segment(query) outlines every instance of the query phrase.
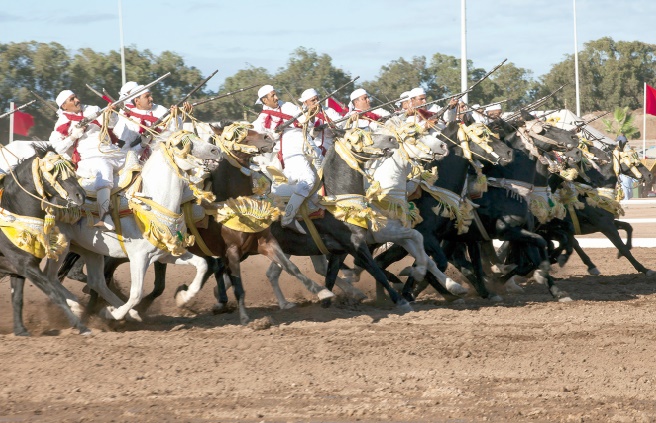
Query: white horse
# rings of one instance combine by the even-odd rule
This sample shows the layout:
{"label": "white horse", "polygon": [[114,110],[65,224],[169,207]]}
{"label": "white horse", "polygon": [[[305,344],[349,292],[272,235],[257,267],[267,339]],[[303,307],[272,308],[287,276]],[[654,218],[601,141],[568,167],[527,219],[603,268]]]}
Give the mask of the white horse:
{"label": "white horse", "polygon": [[[382,200],[393,208],[392,204],[407,205],[407,177],[414,165],[416,168],[419,161],[429,162],[437,158],[445,156],[448,151],[445,144],[433,134],[418,135],[415,141],[412,127],[407,126],[394,122],[390,122],[379,131],[388,131],[397,136],[400,146],[390,157],[373,161],[369,169],[372,181],[379,184]],[[371,244],[384,244],[390,242],[399,244],[415,258],[415,266],[411,271],[416,280],[423,280],[427,271],[434,275],[441,284],[453,294],[459,296],[467,293],[467,289],[442,273],[425,251],[423,243],[423,236],[417,231],[406,225],[400,220],[388,214],[388,218],[377,228],[369,227],[367,242]],[[266,274],[270,281],[277,281],[282,271],[275,266],[271,265]],[[351,281],[357,281],[363,269],[356,266],[347,278]],[[322,256],[312,256],[316,268],[317,264],[325,260]],[[348,281],[337,279],[340,284],[348,286]],[[378,212],[384,215],[388,212],[379,208]]]}
{"label": "white horse", "polygon": [[[120,194],[123,202],[127,201],[135,214],[120,218],[120,232],[106,232],[92,226],[86,217],[75,224],[59,224],[60,230],[71,242],[71,250],[81,255],[86,264],[88,285],[111,305],[100,312],[106,318],[120,320],[128,315],[137,320],[141,319],[134,308],[142,299],[145,270],[156,261],[177,264],[193,265],[196,269],[195,281],[201,279],[208,269],[206,260],[186,251],[186,226],[181,210],[181,204],[188,188],[198,192],[191,184],[192,173],[204,168],[202,160],[208,159],[217,160],[220,154],[218,147],[201,140],[192,133],[181,131],[174,134],[165,142],[160,142],[141,170],[142,186],[138,192],[129,191]],[[128,258],[130,262],[131,284],[129,300],[125,303],[107,287],[103,273],[105,256]],[[62,260],[56,262],[48,260],[47,271],[50,276],[55,276]]]}

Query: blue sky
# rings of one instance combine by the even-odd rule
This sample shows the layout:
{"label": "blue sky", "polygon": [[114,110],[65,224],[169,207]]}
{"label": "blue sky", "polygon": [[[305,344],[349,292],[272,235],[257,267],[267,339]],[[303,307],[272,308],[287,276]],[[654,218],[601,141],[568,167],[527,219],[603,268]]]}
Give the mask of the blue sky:
{"label": "blue sky", "polygon": [[[219,72],[209,88],[216,90],[223,79],[250,65],[266,68],[273,72],[284,66],[294,48],[303,46],[331,56],[334,65],[361,77],[361,81],[374,79],[382,66],[399,57],[430,56],[436,52],[460,57],[460,0],[382,0],[366,2],[335,0],[327,2],[287,0],[270,1],[150,0],[122,0],[125,45],[160,53],[168,49],[181,55],[187,65],[197,67],[206,75],[218,68]],[[573,0],[467,0],[468,41],[468,58],[477,66],[488,70],[506,58],[516,65],[532,71],[537,78],[574,51]],[[102,52],[119,49],[118,0],[67,0],[63,1],[43,0],[3,1],[0,10],[0,43],[31,41],[57,42],[72,50],[87,47]],[[578,40],[580,50],[585,42],[608,36],[617,41],[639,41],[656,44],[656,33],[653,29],[653,20],[656,15],[656,0],[617,1],[603,0],[577,0]]]}

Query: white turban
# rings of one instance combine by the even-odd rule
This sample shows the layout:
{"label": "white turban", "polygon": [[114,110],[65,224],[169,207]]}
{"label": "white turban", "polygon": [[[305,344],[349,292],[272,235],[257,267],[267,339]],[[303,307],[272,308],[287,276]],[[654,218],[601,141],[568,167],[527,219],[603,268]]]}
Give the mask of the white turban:
{"label": "white turban", "polygon": [[151,92],[149,88],[143,89],[146,87],[143,85],[138,85],[129,91],[128,95],[130,95],[133,93],[135,93],[142,89],[144,90],[139,93],[139,96],[143,94]]}
{"label": "white turban", "polygon": [[74,92],[70,90],[63,90],[58,94],[56,98],[56,102],[57,106],[61,108],[61,107],[66,100],[73,95],[74,95]]}
{"label": "white turban", "polygon": [[402,93],[401,93],[399,97],[402,99],[394,103],[398,108],[401,104],[401,103],[409,99],[410,97],[410,91],[406,91]]}
{"label": "white turban", "polygon": [[137,82],[133,81],[129,81],[120,88],[119,95],[121,97],[125,97],[130,94],[131,91],[139,85]]}
{"label": "white turban", "polygon": [[365,95],[369,94],[364,89],[360,88],[355,90],[350,94],[350,99],[351,101],[348,105],[350,109],[354,108],[353,104],[353,100],[354,100],[364,95]]}
{"label": "white turban", "polygon": [[315,89],[311,88],[310,89],[306,89],[298,100],[300,102],[304,102],[314,97],[318,97],[318,93]]}
{"label": "white turban", "polygon": [[500,110],[502,109],[500,104],[496,104],[489,106],[484,110],[487,112],[496,110]]}
{"label": "white turban", "polygon": [[270,92],[275,91],[273,86],[271,85],[265,85],[258,90],[258,96],[257,100],[254,104],[262,104],[261,98],[262,98],[269,94]]}
{"label": "white turban", "polygon": [[408,94],[410,98],[412,98],[417,97],[422,95],[426,95],[426,94],[425,90],[421,87],[416,87],[418,88],[413,88]]}

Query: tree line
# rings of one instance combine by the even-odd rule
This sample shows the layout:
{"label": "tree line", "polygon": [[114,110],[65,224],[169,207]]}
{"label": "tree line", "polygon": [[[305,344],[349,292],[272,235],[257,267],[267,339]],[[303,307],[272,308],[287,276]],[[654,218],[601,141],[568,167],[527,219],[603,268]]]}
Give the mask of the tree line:
{"label": "tree line", "polygon": [[[103,101],[88,90],[85,84],[117,94],[121,84],[120,55],[118,51],[100,53],[88,48],[72,51],[57,43],[24,42],[0,44],[0,112],[7,111],[12,100],[19,105],[34,99],[29,91],[33,90],[46,99],[53,99],[62,89],[71,89],[80,95],[84,103],[102,105]],[[643,83],[656,84],[656,45],[633,41],[614,41],[610,36],[586,43],[578,55],[582,113],[626,107],[631,110],[643,108]],[[314,87],[322,94],[335,90],[353,78],[348,70],[335,67],[330,56],[300,46],[290,54],[286,66],[273,72],[264,68],[249,66],[226,78],[216,92],[206,86],[193,97],[198,99],[236,90],[257,83],[271,83],[278,89],[283,100],[295,100],[305,88]],[[574,56],[568,54],[546,74],[536,79],[531,70],[518,67],[510,60],[469,94],[469,103],[487,104],[495,101],[508,100],[504,105],[505,110],[514,110],[565,85],[545,107],[574,109],[575,100]],[[355,87],[364,87],[378,102],[385,102],[398,97],[401,92],[417,86],[423,86],[431,100],[460,92],[460,58],[437,53],[430,57],[400,58],[382,66],[377,76],[371,81],[357,81]],[[125,48],[127,79],[145,83],[171,71],[171,76],[151,89],[156,102],[163,105],[172,105],[204,78],[200,70],[185,63],[178,53],[167,51],[157,55],[148,50]],[[254,119],[258,112],[253,105],[253,92],[249,91],[205,104],[196,108],[194,115],[204,121]],[[30,134],[40,139],[48,139],[56,116],[43,105],[39,104],[24,110],[35,117],[35,125]],[[467,60],[470,85],[488,71]],[[0,119],[0,142],[7,143],[9,119]],[[345,89],[335,96],[346,105],[351,90]]]}

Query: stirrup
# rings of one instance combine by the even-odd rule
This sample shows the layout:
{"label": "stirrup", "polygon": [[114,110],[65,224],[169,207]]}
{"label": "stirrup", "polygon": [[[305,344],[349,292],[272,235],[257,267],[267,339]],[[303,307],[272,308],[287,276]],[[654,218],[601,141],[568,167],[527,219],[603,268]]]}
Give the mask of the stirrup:
{"label": "stirrup", "polygon": [[302,235],[306,235],[307,234],[298,221],[294,218],[291,222],[287,224],[281,223],[281,226],[284,228],[289,229],[297,233]]}
{"label": "stirrup", "polygon": [[[109,215],[109,213],[110,212],[106,213],[100,218],[99,222],[95,223],[93,226],[101,229],[105,232],[115,232],[116,230],[115,226],[108,226],[108,225],[104,220],[105,217]],[[110,217],[111,219],[111,214]]]}

